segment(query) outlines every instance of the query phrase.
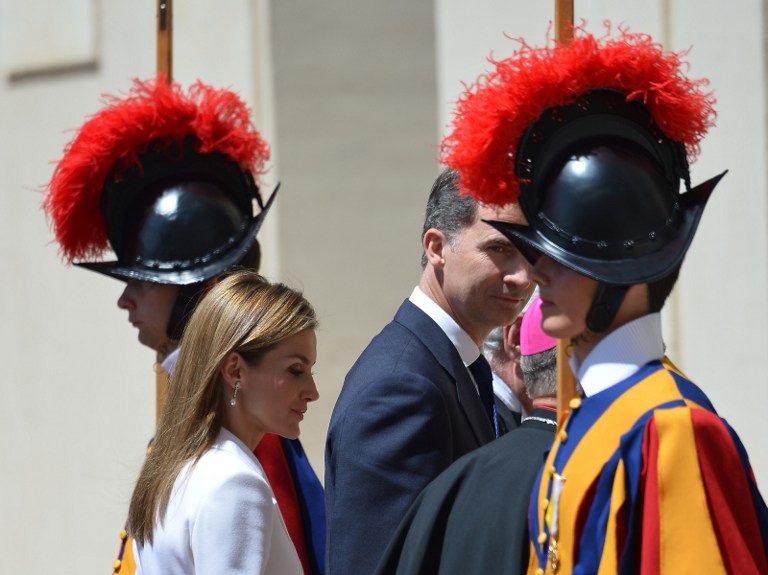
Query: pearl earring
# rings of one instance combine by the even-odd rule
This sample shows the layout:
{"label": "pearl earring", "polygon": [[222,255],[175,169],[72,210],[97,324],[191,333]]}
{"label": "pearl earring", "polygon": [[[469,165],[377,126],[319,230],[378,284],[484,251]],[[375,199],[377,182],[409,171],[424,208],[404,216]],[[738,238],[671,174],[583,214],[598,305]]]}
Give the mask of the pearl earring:
{"label": "pearl earring", "polygon": [[234,389],[234,393],[232,398],[230,401],[230,405],[233,407],[237,405],[237,394],[240,388],[240,383],[238,380],[235,384]]}

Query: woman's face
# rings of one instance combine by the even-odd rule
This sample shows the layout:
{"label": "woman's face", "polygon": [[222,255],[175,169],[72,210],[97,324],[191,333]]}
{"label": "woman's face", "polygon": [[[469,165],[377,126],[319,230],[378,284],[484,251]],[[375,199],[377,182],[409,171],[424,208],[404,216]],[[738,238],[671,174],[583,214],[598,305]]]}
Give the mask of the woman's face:
{"label": "woman's face", "polygon": [[531,272],[532,279],[538,284],[542,301],[542,329],[548,335],[562,339],[569,339],[581,335],[587,330],[586,323],[587,315],[592,304],[598,287],[598,282],[569,269],[543,254],[537,260]]}
{"label": "woman's face", "polygon": [[[237,395],[237,404],[234,409],[241,410],[245,425],[253,431],[272,433],[291,439],[297,438],[300,432],[299,425],[303,419],[309,402],[317,400],[319,396],[312,373],[312,368],[316,360],[316,336],[313,329],[306,329],[280,342],[265,354],[256,366],[241,362],[240,381],[241,387]],[[227,409],[233,409],[227,404]]]}

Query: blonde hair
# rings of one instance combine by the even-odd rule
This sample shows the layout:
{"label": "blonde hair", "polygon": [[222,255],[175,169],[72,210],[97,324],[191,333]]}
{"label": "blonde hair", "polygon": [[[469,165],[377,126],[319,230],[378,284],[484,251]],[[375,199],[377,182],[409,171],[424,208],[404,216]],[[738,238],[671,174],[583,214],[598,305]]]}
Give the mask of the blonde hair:
{"label": "blonde hair", "polygon": [[152,543],[155,521],[164,519],[174,483],[186,464],[197,461],[216,439],[222,427],[221,416],[223,406],[221,389],[224,384],[220,371],[223,361],[231,352],[236,351],[251,365],[257,365],[263,354],[281,341],[304,330],[317,328],[316,314],[302,294],[279,283],[272,284],[253,271],[235,271],[212,288],[197,306],[182,336],[176,371],[171,378],[168,394],[161,414],[155,439],[139,476],[131,499],[128,522],[132,536],[141,544]]}

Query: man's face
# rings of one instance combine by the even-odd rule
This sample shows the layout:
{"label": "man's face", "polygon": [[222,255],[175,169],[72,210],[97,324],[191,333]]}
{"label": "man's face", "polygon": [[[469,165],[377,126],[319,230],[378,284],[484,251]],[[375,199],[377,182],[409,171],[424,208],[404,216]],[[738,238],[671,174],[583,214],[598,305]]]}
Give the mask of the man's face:
{"label": "man's face", "polygon": [[128,280],[126,287],[117,302],[117,306],[128,311],[131,324],[139,330],[138,338],[141,343],[155,350],[161,350],[168,341],[167,329],[178,291],[178,286],[172,285],[146,282],[135,280]]}
{"label": "man's face", "polygon": [[479,205],[477,217],[474,223],[460,232],[454,240],[453,245],[443,249],[443,291],[454,318],[475,341],[482,341],[494,327],[511,324],[519,314],[533,291],[533,284],[529,278],[529,264],[509,240],[494,228],[481,220],[496,220],[525,225],[526,221],[518,205],[514,204],[500,208]]}

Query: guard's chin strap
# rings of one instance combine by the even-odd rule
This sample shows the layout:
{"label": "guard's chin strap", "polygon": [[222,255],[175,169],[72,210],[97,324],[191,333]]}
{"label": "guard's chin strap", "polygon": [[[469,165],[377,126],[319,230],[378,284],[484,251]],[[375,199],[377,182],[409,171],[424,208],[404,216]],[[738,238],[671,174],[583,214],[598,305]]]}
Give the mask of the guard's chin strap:
{"label": "guard's chin strap", "polygon": [[591,331],[597,333],[605,332],[609,327],[616,315],[630,286],[626,285],[622,285],[608,284],[600,282],[592,305],[588,313],[586,321],[587,328]]}
{"label": "guard's chin strap", "polygon": [[167,328],[167,335],[172,340],[180,340],[184,329],[190,317],[201,297],[205,292],[208,281],[204,281],[182,286],[179,286],[178,292],[169,321]]}

